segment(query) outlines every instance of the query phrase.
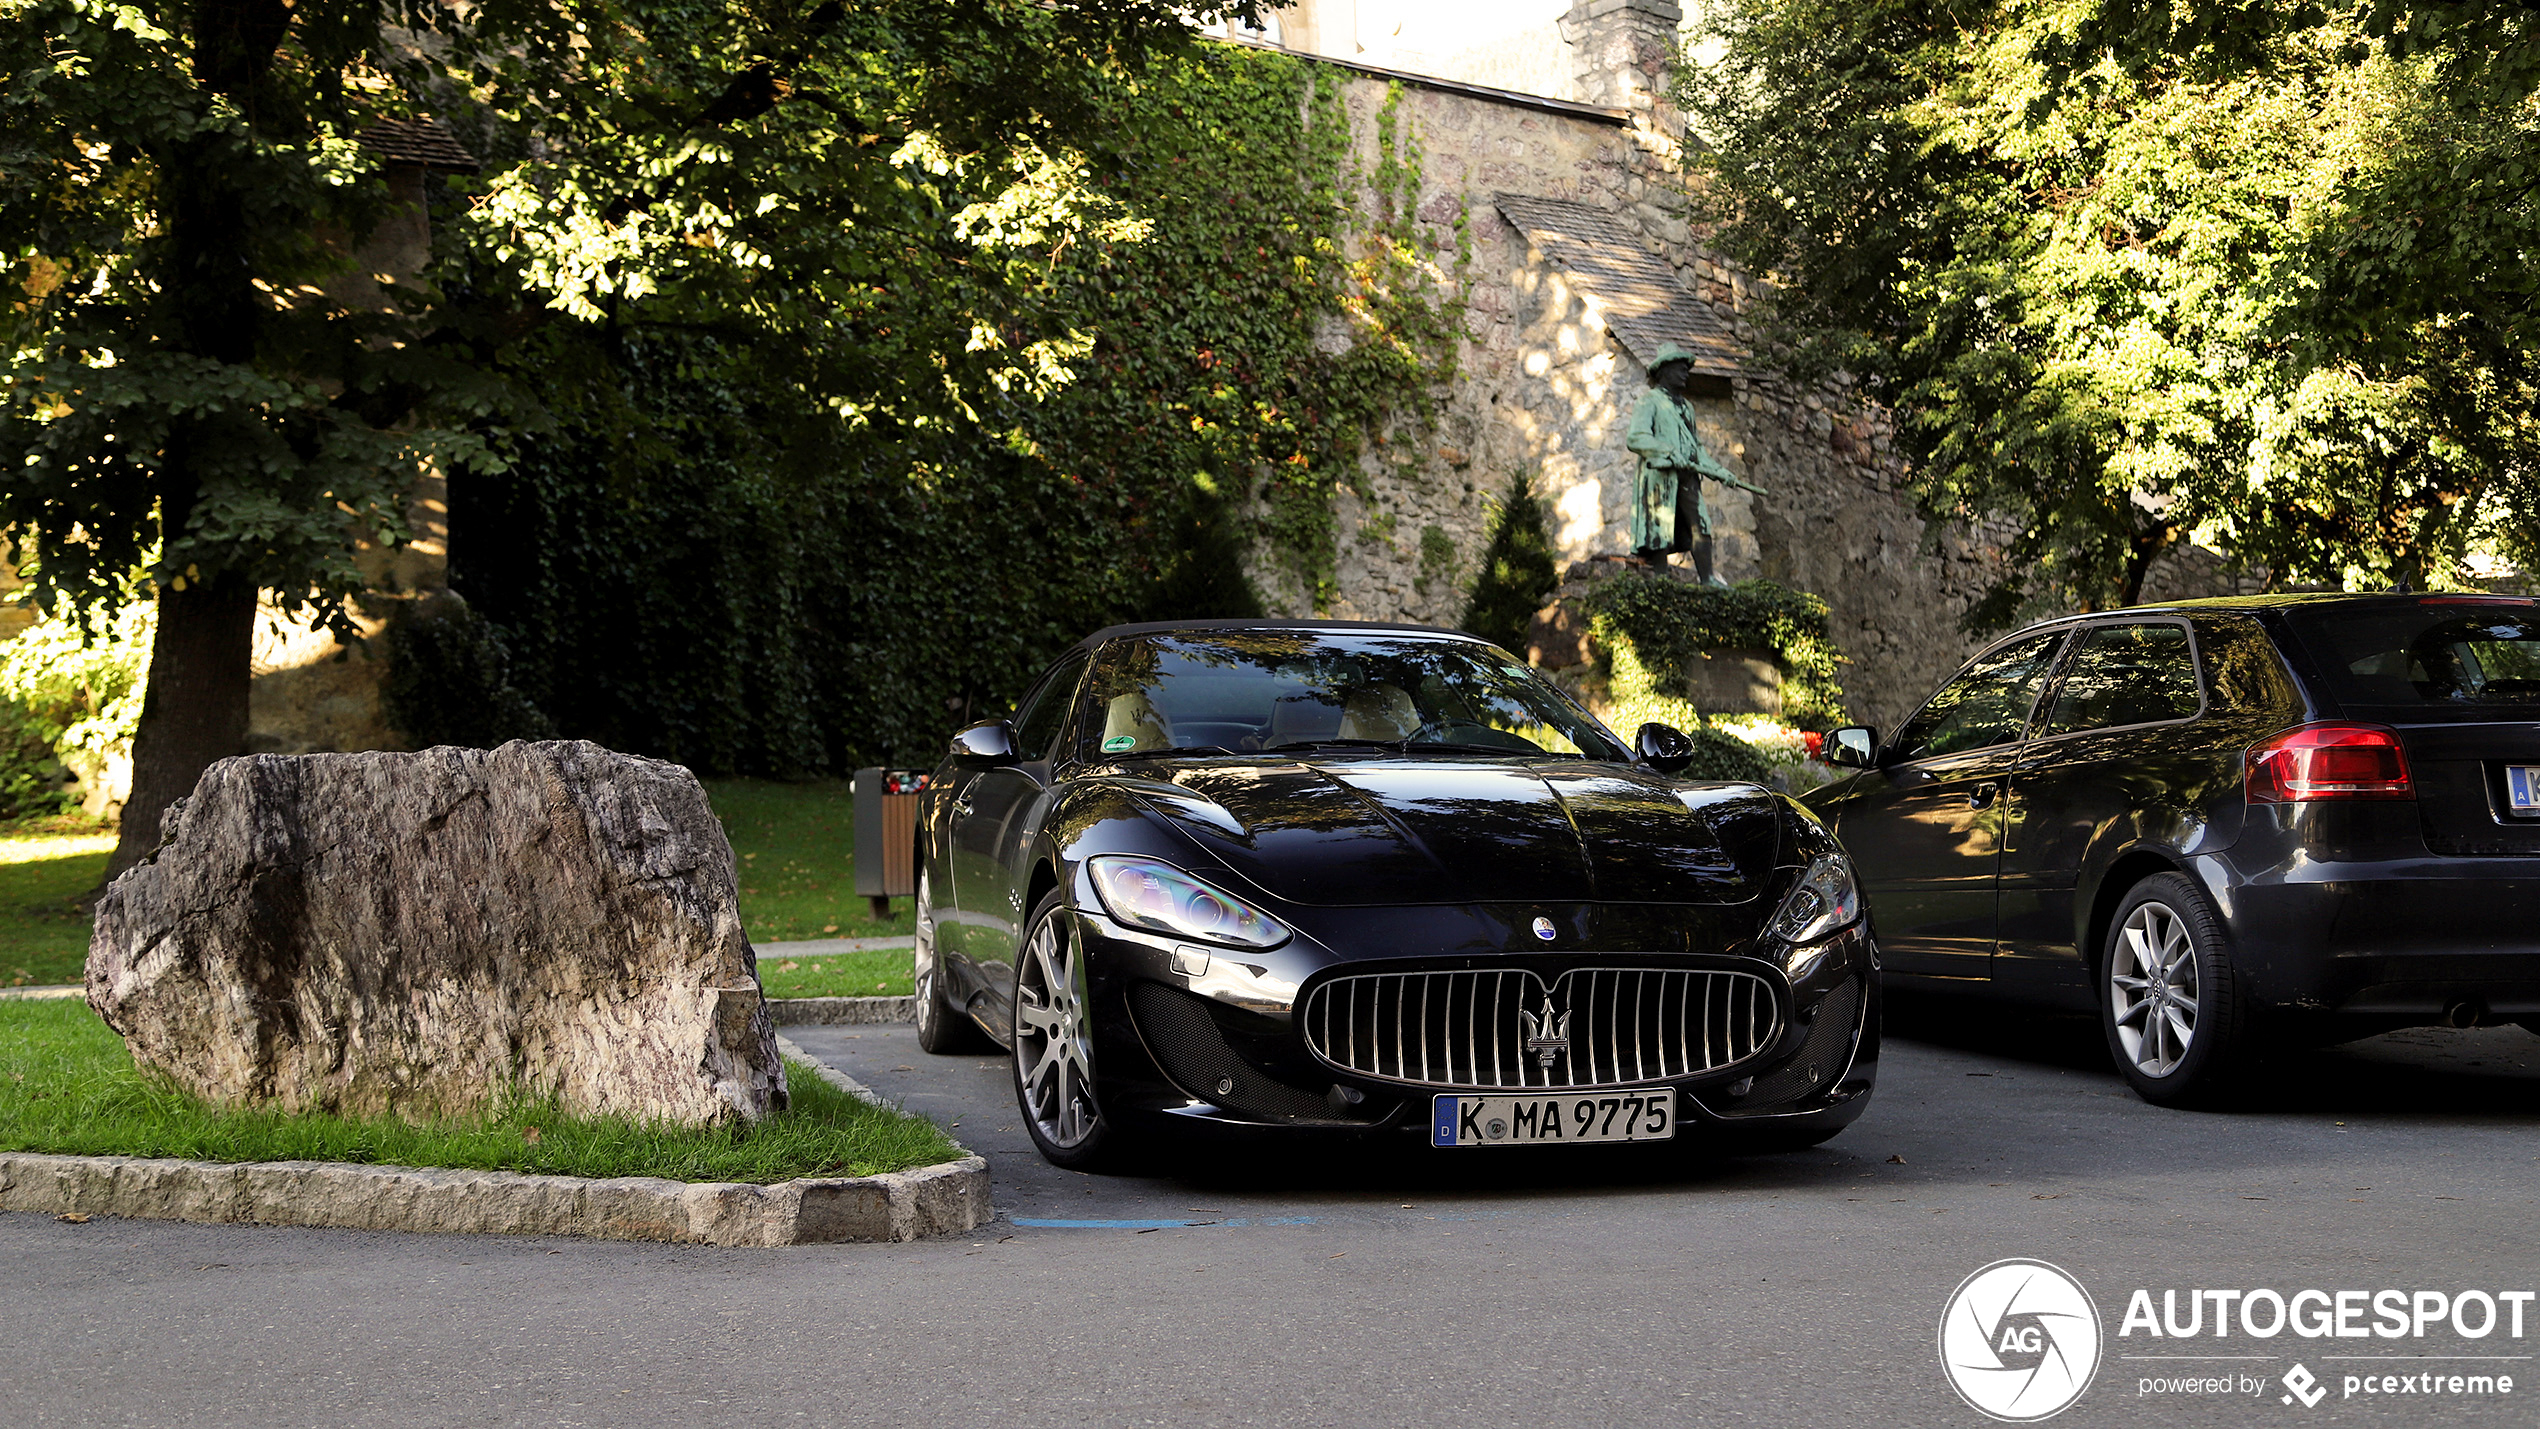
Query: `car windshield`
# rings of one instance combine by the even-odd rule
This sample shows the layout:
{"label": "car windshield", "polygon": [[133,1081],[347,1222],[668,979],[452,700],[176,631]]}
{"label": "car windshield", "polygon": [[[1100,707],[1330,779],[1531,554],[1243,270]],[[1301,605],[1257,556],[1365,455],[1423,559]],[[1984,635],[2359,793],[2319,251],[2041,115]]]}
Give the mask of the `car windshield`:
{"label": "car windshield", "polygon": [[2290,615],[2326,673],[2333,692],[2346,704],[2393,708],[2453,708],[2540,707],[2540,605],[2517,600],[2464,600],[2300,610]]}
{"label": "car windshield", "polygon": [[1228,753],[1316,753],[1357,746],[1618,760],[1630,758],[1618,741],[1531,669],[1492,646],[1438,638],[1289,630],[1245,630],[1132,637],[1105,647],[1093,682],[1088,754],[1104,756],[1177,750],[1221,750]]}

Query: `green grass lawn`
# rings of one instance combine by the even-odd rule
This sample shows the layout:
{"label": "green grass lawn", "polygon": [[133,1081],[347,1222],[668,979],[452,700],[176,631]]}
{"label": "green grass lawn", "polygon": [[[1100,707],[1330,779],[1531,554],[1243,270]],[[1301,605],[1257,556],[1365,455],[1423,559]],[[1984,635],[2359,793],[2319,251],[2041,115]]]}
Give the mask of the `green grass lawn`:
{"label": "green grass lawn", "polygon": [[23,822],[0,829],[0,987],[80,982],[89,939],[90,919],[79,902],[101,879],[116,838],[114,832],[80,820],[64,818]]}
{"label": "green grass lawn", "polygon": [[708,781],[705,787],[736,855],[743,921],[754,943],[910,934],[914,926],[911,899],[894,899],[889,919],[872,918],[867,900],[854,893],[854,825],[850,787],[844,780],[797,783],[736,779]]}
{"label": "green grass lawn", "polygon": [[[889,919],[872,918],[867,900],[854,894],[852,801],[846,781],[791,783],[747,779],[709,781],[705,787],[736,854],[743,923],[754,943],[909,934],[914,926],[910,899],[895,899]],[[0,987],[79,982],[91,923],[78,901],[100,882],[115,839],[112,831],[72,820],[52,820],[0,829]],[[903,950],[794,960],[798,966],[768,978],[770,996],[903,995],[910,991],[909,954]]]}
{"label": "green grass lawn", "polygon": [[913,993],[913,973],[910,949],[903,948],[832,955],[819,958],[791,957],[761,953],[758,970],[765,994],[772,998],[824,996],[905,996]]}
{"label": "green grass lawn", "polygon": [[863,1175],[937,1164],[958,1153],[933,1123],[871,1105],[829,1086],[807,1064],[789,1063],[790,1108],[754,1125],[704,1130],[557,1114],[552,1107],[525,1106],[482,1119],[419,1125],[400,1120],[213,1110],[138,1073],[120,1040],[82,1001],[0,1001],[0,1150],[183,1158],[214,1161],[317,1160],[598,1177],[653,1176],[682,1180],[769,1183],[806,1175]]}

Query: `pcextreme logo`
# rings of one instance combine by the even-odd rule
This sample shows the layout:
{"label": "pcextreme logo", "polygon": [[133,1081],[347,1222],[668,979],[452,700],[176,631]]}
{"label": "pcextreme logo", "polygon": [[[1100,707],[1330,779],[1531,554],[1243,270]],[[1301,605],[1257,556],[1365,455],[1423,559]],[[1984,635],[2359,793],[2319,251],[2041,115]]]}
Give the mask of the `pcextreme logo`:
{"label": "pcextreme logo", "polygon": [[2044,1420],[2071,1406],[2088,1387],[2102,1357],[2103,1331],[2095,1305],[2081,1283],[2057,1266],[2038,1260],[2014,1258],[1989,1263],[1962,1282],[1947,1302],[1938,1333],[1939,1356],[1953,1389],[1971,1406],[1989,1417],[2011,1423]]}

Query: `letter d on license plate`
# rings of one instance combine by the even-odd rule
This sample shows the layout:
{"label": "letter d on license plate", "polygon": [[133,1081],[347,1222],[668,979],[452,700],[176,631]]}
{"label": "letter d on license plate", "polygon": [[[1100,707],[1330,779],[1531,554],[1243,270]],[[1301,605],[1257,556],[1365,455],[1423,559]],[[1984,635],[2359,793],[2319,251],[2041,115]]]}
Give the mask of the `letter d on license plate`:
{"label": "letter d on license plate", "polygon": [[1587,1094],[1555,1095],[1436,1095],[1433,1100],[1432,1145],[1439,1147],[1563,1145],[1602,1142],[1645,1142],[1671,1139],[1675,1134],[1674,1093],[1665,1087]]}

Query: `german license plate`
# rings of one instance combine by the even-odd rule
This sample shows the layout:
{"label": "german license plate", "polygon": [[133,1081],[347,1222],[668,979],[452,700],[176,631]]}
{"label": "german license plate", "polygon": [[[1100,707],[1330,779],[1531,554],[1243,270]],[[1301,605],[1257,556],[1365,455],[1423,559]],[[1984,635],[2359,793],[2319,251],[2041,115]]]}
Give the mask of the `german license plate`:
{"label": "german license plate", "polygon": [[2540,766],[2522,765],[2508,765],[2505,769],[2505,780],[2509,807],[2515,813],[2540,813]]}
{"label": "german license plate", "polygon": [[1674,1093],[1665,1088],[1567,1095],[1436,1095],[1433,1100],[1432,1144],[1439,1147],[1567,1145],[1585,1143],[1663,1141],[1675,1135]]}

